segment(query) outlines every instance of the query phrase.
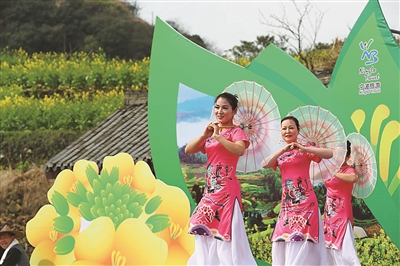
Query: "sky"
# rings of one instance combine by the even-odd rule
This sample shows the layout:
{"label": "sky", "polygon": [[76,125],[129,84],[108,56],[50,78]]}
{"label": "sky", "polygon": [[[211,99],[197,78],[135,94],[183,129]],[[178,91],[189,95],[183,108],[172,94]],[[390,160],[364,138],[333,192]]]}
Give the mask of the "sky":
{"label": "sky", "polygon": [[[201,1],[189,0],[138,0],[137,3],[140,9],[139,17],[153,25],[157,16],[166,21],[174,21],[188,33],[192,35],[196,34],[204,39],[215,48],[214,50],[220,53],[239,45],[241,40],[255,42],[257,36],[268,35],[273,31],[277,33],[283,33],[262,23],[265,19],[273,23],[272,14],[282,18],[285,9],[287,19],[292,23],[296,23],[298,17],[293,2],[286,0],[277,1],[270,0],[252,1],[254,0],[241,1],[227,0],[223,1],[215,0],[205,0]],[[325,13],[317,37],[317,42],[332,43],[335,38],[343,39],[347,37],[352,27],[366,5],[368,1],[364,0],[309,0],[312,6],[309,18],[314,22],[317,14]],[[400,0],[380,0],[380,5],[390,29],[400,30]],[[297,5],[301,9],[306,1],[296,1]],[[313,29],[309,25],[307,29],[312,33]]]}

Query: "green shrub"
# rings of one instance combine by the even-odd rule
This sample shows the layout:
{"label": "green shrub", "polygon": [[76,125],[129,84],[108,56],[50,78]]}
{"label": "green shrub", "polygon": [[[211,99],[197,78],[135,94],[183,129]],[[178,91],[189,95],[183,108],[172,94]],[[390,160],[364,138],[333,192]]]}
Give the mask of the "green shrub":
{"label": "green shrub", "polygon": [[[365,238],[360,240],[356,240],[356,248],[358,257],[362,266],[367,266],[373,265],[388,266],[396,266],[400,265],[400,254],[399,250],[385,233],[382,228],[379,235],[374,234],[374,238]],[[250,246],[254,257],[268,263],[272,263],[272,244],[270,240],[273,230],[268,224],[267,230],[248,235]],[[252,231],[247,228],[246,227],[247,232]]]}
{"label": "green shrub", "polygon": [[274,207],[273,211],[275,214],[279,214],[281,205],[281,203],[278,204]]}
{"label": "green shrub", "polygon": [[379,235],[374,234],[374,238],[366,238],[356,241],[357,254],[361,264],[367,266],[372,265],[389,266],[400,265],[400,254],[399,250],[390,239],[386,234],[382,228]]}
{"label": "green shrub", "polygon": [[0,132],[0,148],[1,152],[0,157],[0,168],[7,168],[25,170],[31,164],[41,165],[61,151],[71,143],[80,137],[85,131],[55,131],[47,130],[45,131],[24,131]]}
{"label": "green shrub", "polygon": [[149,58],[145,58],[140,61],[113,59],[109,60],[106,55],[101,49],[96,53],[87,54],[83,52],[76,52],[72,54],[60,53],[35,53],[28,55],[23,49],[15,50],[10,50],[6,48],[0,51],[0,63],[1,68],[0,83],[0,87],[5,88],[16,86],[21,88],[25,96],[34,96],[39,98],[56,93],[66,95],[84,91],[122,89],[131,89],[136,90],[143,89],[147,89],[148,85],[149,67]]}
{"label": "green shrub", "polygon": [[59,94],[55,94],[49,97],[45,96],[42,100],[32,96],[28,98],[19,95],[7,96],[3,99],[0,99],[0,106],[2,113],[2,117],[0,120],[0,130],[6,131],[43,130],[87,130],[92,128],[123,105],[124,94],[122,90],[115,90],[104,92],[99,91],[91,94],[86,92],[74,94],[71,98],[67,99]]}
{"label": "green shrub", "polygon": [[249,235],[248,234],[248,238],[251,250],[254,257],[261,260],[271,264],[272,262],[272,244],[270,240],[271,235],[273,231],[273,229],[268,224],[267,230]]}

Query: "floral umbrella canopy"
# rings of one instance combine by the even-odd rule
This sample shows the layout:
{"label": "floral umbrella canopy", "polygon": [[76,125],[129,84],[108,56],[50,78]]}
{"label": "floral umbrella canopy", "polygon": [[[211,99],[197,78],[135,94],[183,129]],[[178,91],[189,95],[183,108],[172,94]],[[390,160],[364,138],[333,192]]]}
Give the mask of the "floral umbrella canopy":
{"label": "floral umbrella canopy", "polygon": [[314,186],[333,177],[340,168],[345,159],[347,150],[345,133],[343,127],[338,119],[331,112],[320,107],[307,105],[308,106],[302,106],[288,113],[288,115],[296,117],[299,121],[300,126],[300,130],[298,138],[299,143],[305,146],[312,146],[331,149],[333,153],[333,157],[330,159],[324,159],[319,163],[312,162],[310,166],[310,176]]}
{"label": "floral umbrella canopy", "polygon": [[367,140],[361,134],[357,133],[350,133],[347,138],[351,145],[351,155],[348,163],[354,167],[356,171],[358,178],[353,188],[353,196],[360,198],[365,198],[369,196],[373,191],[375,187],[377,179],[377,172],[376,159],[373,151],[371,146]]}
{"label": "floral umbrella canopy", "polygon": [[[238,81],[225,88],[224,92],[228,92],[237,96],[239,104],[237,113],[234,118],[234,124],[243,129],[250,142],[250,146],[246,150],[244,155],[240,157],[237,167],[237,171],[246,173],[256,171],[262,167],[261,163],[264,159],[278,148],[280,141],[280,115],[278,106],[273,98],[271,93],[267,91],[264,87],[255,82],[247,81]],[[211,119],[213,120],[215,117],[212,112]]]}

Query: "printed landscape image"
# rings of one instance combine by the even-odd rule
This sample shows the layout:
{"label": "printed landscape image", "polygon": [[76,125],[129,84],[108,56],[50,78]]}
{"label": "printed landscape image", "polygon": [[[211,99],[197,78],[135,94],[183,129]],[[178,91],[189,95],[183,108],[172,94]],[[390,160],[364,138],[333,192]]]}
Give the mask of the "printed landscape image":
{"label": "printed landscape image", "polygon": [[[243,213],[246,229],[253,254],[257,258],[267,262],[271,263],[271,250],[272,246],[269,239],[273,231],[280,208],[280,200],[282,188],[280,173],[269,169],[265,169],[249,174],[244,174],[238,173],[237,176],[241,185],[241,193],[243,204]],[[375,247],[383,247],[387,249],[385,254],[392,254],[394,259],[398,262],[398,250],[385,233],[362,199],[353,198],[352,200],[357,250],[360,260],[365,262],[374,260],[374,256],[379,256],[376,252]],[[186,184],[191,192],[194,201],[199,203],[205,182],[205,164],[190,163],[189,156],[184,156],[181,160],[182,171],[184,175]],[[325,198],[325,187],[322,185],[314,187],[319,204],[321,214],[323,214]],[[193,154],[193,160],[198,161],[200,158],[205,160],[204,156],[197,154]],[[178,151],[183,151],[185,147],[181,147]]]}

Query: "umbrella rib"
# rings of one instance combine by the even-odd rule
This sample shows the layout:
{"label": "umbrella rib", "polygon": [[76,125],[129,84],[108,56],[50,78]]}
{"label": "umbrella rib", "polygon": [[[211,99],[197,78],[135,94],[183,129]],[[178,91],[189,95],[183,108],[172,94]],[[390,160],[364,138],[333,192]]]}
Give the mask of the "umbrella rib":
{"label": "umbrella rib", "polygon": [[[307,121],[306,118],[306,114],[305,112],[304,114],[302,109],[300,109],[301,115],[303,122]],[[306,139],[309,141],[311,141],[311,136],[307,133],[309,132],[304,132],[306,130],[303,130],[303,131],[306,136]],[[309,105],[308,104],[306,108],[308,109]],[[304,126],[304,128],[308,128],[306,127]],[[301,128],[300,129],[301,131]]]}
{"label": "umbrella rib", "polygon": [[[254,104],[254,93],[255,95],[254,88],[254,82],[253,85],[253,91],[251,95],[253,96],[253,105],[251,106],[258,106],[259,103],[261,98],[261,93],[262,91],[261,88],[257,98],[257,102],[258,103]],[[257,117],[258,115],[259,114],[253,113],[253,116]],[[253,107],[252,110],[253,112]]]}
{"label": "umbrella rib", "polygon": [[327,136],[325,136],[325,138],[329,138],[330,137],[336,133],[341,131],[343,128],[344,127],[340,128],[337,128],[337,130],[333,132],[331,132],[331,134]]}
{"label": "umbrella rib", "polygon": [[326,121],[329,114],[329,112],[324,109],[320,108],[318,108],[318,114],[317,118],[319,122],[319,115],[320,111],[325,111],[325,116],[322,120],[320,124],[322,126],[318,127],[319,124],[317,121],[316,125],[317,129],[316,134],[316,139],[319,139],[323,137],[323,134],[328,130],[324,128],[323,129],[323,125],[328,122]]}
{"label": "umbrella rib", "polygon": [[[252,152],[253,159],[254,165],[254,170],[258,170],[257,167],[258,169],[257,165],[257,161],[255,152]],[[247,166],[247,163],[246,164]]]}
{"label": "umbrella rib", "polygon": [[362,155],[364,159],[363,162],[367,162],[374,158],[374,155],[372,154],[367,153]]}
{"label": "umbrella rib", "polygon": [[[315,122],[315,128],[314,126],[314,122],[312,118],[311,110],[311,106],[308,107],[310,119],[311,124],[311,128],[312,130],[316,128],[318,129],[317,124],[318,126],[319,120],[320,108],[318,105],[316,109],[317,109],[316,121]],[[318,132],[319,131],[315,131],[314,133],[313,131],[314,135],[315,136],[316,136]]]}
{"label": "umbrella rib", "polygon": [[[268,117],[269,114],[277,108],[279,107],[276,105],[276,102],[274,107],[269,110],[266,114],[259,119],[260,120],[264,118],[264,117]],[[279,118],[275,118],[274,120],[270,120],[266,122],[277,120],[275,119],[279,119],[280,121],[280,117],[277,117]]]}
{"label": "umbrella rib", "polygon": [[247,91],[246,81],[243,81],[243,87],[245,98],[246,107],[248,108],[247,106],[249,102],[248,98]]}
{"label": "umbrella rib", "polygon": [[[261,105],[263,105],[259,107],[261,108],[258,108],[257,113],[254,115],[257,116],[262,112],[263,108],[264,109],[267,102],[267,101],[262,102],[264,103],[259,102],[261,101],[261,89],[260,92],[258,99],[257,106],[260,104]],[[267,99],[268,101],[268,98]]]}
{"label": "umbrella rib", "polygon": [[[260,103],[261,99],[261,93],[263,90],[262,90],[263,88],[265,92],[267,95],[267,99],[263,102],[262,107],[258,109],[257,117],[259,115],[264,108],[268,101],[272,95],[271,95],[263,86],[261,90],[260,89],[259,99],[258,103]],[[267,107],[269,107],[268,104]],[[276,106],[276,103],[275,104]],[[268,114],[268,111],[267,112]]]}
{"label": "umbrella rib", "polygon": [[[257,144],[261,144],[260,143],[264,145],[271,153],[272,151],[265,141],[264,142],[264,138],[260,138],[261,141],[257,141]],[[265,136],[269,139],[277,143],[277,141],[271,138],[270,138],[268,134],[262,134]]]}

